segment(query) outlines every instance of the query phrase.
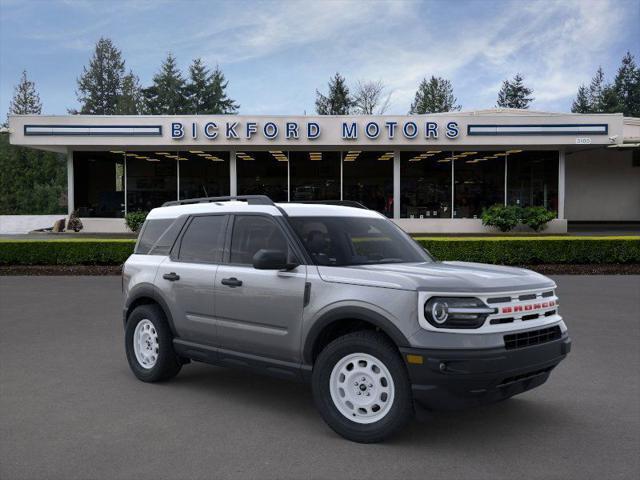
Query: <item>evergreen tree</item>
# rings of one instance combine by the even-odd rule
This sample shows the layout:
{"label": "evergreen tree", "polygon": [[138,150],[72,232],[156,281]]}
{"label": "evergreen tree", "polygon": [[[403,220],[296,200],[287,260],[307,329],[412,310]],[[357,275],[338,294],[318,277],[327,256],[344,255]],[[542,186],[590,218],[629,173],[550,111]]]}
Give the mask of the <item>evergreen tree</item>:
{"label": "evergreen tree", "polygon": [[574,113],[591,113],[591,105],[590,101],[589,92],[585,86],[581,85],[578,90],[576,98],[572,103],[571,112]]}
{"label": "evergreen tree", "polygon": [[636,65],[633,55],[629,52],[623,57],[621,65],[618,70],[613,86],[624,116],[629,116],[640,117],[640,70]]}
{"label": "evergreen tree", "polygon": [[240,106],[236,102],[227,96],[226,91],[228,84],[222,71],[221,71],[217,65],[208,82],[208,89],[210,93],[208,109],[206,113],[219,114],[236,114]]}
{"label": "evergreen tree", "polygon": [[[0,137],[0,214],[50,214],[66,212],[66,199],[65,195],[67,186],[66,167],[66,158],[59,154],[10,145],[8,135],[3,133]],[[10,104],[9,114],[41,114],[42,106],[34,83],[28,80],[26,74],[23,70],[20,82],[16,88]]]}
{"label": "evergreen tree", "polygon": [[187,98],[189,111],[193,114],[232,114],[237,113],[239,106],[231,99],[227,97],[226,90],[228,83],[225,79],[224,74],[217,65],[211,74],[204,64],[201,59],[195,59],[189,69],[190,78],[185,90]]}
{"label": "evergreen tree", "polygon": [[189,67],[189,81],[185,88],[185,93],[188,101],[190,113],[192,114],[211,113],[206,111],[208,106],[208,88],[210,73],[200,58],[196,58]]}
{"label": "evergreen tree", "polygon": [[607,86],[605,80],[604,72],[600,65],[597,70],[589,85],[589,100],[591,113],[600,113],[604,112],[604,93]]}
{"label": "evergreen tree", "polygon": [[130,71],[130,72],[122,78],[121,92],[117,101],[116,110],[117,114],[128,115],[138,115],[144,113],[144,100],[138,77]]}
{"label": "evergreen tree", "polygon": [[422,114],[443,112],[456,111],[460,110],[461,106],[456,104],[457,100],[453,93],[453,88],[450,81],[440,77],[431,76],[429,80],[425,78],[421,81],[410,109],[409,114]]}
{"label": "evergreen tree", "polygon": [[14,88],[14,95],[10,103],[9,109],[9,113],[18,115],[33,114],[41,114],[42,106],[41,102],[33,81],[28,80],[26,70],[23,70],[19,84]]}
{"label": "evergreen tree", "polygon": [[78,85],[77,98],[81,105],[80,113],[85,114],[111,115],[117,113],[117,106],[122,87],[122,82],[125,75],[125,63],[122,58],[121,51],[117,49],[111,40],[107,38],[100,38],[96,45],[95,50],[88,67],[83,67],[83,73],[77,81]]}
{"label": "evergreen tree", "polygon": [[145,97],[147,110],[152,114],[166,114],[170,115],[188,113],[188,105],[185,89],[186,85],[181,73],[177,66],[175,57],[169,53],[163,63],[159,72],[153,78],[153,82],[152,86],[142,91]]}
{"label": "evergreen tree", "polygon": [[534,98],[530,96],[533,92],[533,90],[525,86],[523,81],[524,79],[520,74],[516,74],[512,81],[506,80],[503,82],[502,87],[498,94],[497,106],[504,108],[527,109]]}
{"label": "evergreen tree", "polygon": [[329,91],[327,97],[316,89],[316,110],[319,115],[346,115],[350,113],[354,105],[354,101],[351,97],[345,79],[337,72],[334,77],[329,80]]}

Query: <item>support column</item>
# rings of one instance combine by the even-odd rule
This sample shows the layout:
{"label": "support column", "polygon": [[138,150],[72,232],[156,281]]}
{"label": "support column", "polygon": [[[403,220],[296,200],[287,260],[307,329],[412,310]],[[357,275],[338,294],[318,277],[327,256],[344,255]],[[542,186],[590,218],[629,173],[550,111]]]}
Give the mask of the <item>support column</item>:
{"label": "support column", "polygon": [[67,151],[67,192],[68,214],[70,215],[75,209],[75,203],[74,180],[74,173],[73,152],[70,148]]}
{"label": "support column", "polygon": [[401,174],[400,151],[396,150],[394,151],[393,176],[393,219],[400,219],[401,180],[400,176]]}
{"label": "support column", "polygon": [[558,183],[558,219],[565,219],[565,159],[566,153],[564,148],[559,151],[559,160]]}
{"label": "support column", "polygon": [[232,150],[230,153],[230,187],[229,196],[237,196],[237,179],[236,156],[236,150]]}

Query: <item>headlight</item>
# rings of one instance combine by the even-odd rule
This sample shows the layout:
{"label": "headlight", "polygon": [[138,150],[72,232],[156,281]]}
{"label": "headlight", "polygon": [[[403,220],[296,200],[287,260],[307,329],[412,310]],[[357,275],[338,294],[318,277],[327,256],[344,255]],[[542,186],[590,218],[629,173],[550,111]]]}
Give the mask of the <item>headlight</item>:
{"label": "headlight", "polygon": [[497,312],[494,308],[487,307],[482,301],[476,298],[468,297],[433,297],[426,302],[424,309],[425,317],[429,323],[438,328],[462,329],[467,328],[478,328],[483,325],[485,320],[488,315]]}

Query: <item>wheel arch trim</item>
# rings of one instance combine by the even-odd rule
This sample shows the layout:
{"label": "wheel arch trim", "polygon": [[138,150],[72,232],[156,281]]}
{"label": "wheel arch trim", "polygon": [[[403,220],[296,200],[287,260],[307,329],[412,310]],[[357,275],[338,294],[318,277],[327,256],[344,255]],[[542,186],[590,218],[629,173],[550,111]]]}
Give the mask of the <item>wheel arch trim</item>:
{"label": "wheel arch trim", "polygon": [[154,285],[147,283],[142,283],[135,286],[129,291],[123,312],[123,325],[126,326],[131,307],[134,304],[139,300],[143,298],[149,298],[163,310],[172,334],[176,337],[176,331],[171,311],[167,303]]}
{"label": "wheel arch trim", "polygon": [[368,308],[360,306],[339,306],[321,315],[314,323],[307,334],[303,347],[302,356],[304,363],[311,365],[313,362],[313,352],[317,341],[324,330],[331,325],[342,320],[360,320],[371,324],[379,329],[390,337],[397,347],[407,347],[411,345],[406,337],[401,331],[390,319],[379,313]]}

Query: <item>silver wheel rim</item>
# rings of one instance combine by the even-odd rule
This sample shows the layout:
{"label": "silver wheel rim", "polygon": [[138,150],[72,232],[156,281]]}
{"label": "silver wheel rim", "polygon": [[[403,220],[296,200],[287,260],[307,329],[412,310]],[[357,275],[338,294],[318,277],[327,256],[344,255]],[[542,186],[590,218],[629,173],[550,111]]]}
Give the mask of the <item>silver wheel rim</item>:
{"label": "silver wheel rim", "polygon": [[342,415],[355,423],[366,424],[377,422],[386,416],[392,408],[395,391],[393,379],[387,367],[380,360],[373,356],[365,353],[354,353],[344,357],[335,364],[330,376],[330,392],[332,400],[335,406]]}
{"label": "silver wheel rim", "polygon": [[159,353],[158,335],[155,327],[151,321],[147,319],[142,319],[137,325],[134,331],[133,338],[133,344],[135,356],[140,366],[146,369],[150,369],[155,366]]}

